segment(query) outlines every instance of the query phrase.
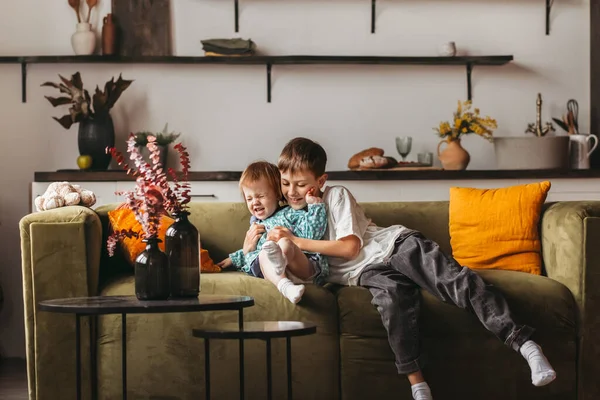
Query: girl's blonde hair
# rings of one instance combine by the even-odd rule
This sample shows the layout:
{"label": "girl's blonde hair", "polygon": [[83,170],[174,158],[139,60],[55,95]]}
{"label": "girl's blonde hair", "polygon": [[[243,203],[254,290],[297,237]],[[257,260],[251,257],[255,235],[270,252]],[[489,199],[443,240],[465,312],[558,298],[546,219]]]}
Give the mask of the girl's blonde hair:
{"label": "girl's blonde hair", "polygon": [[256,161],[258,162],[251,163],[243,172],[239,181],[239,187],[244,197],[242,186],[256,182],[265,178],[271,188],[276,194],[278,200],[283,201],[283,195],[281,189],[281,181],[279,169],[276,165],[265,161]]}

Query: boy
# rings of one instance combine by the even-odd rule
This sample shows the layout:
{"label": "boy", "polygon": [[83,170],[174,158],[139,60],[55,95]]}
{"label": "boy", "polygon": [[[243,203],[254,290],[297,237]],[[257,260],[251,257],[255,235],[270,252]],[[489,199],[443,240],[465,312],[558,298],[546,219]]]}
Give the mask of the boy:
{"label": "boy", "polygon": [[322,197],[328,209],[328,225],[323,240],[312,240],[295,237],[289,230],[279,227],[270,231],[267,239],[277,241],[284,238],[293,241],[301,250],[315,252],[328,256],[330,269],[329,282],[345,285],[358,285],[369,289],[373,296],[372,302],[381,314],[383,324],[387,331],[390,345],[394,353],[399,374],[406,374],[411,384],[412,394],[415,400],[433,400],[429,387],[422,376],[419,355],[417,315],[420,303],[419,288],[425,289],[442,301],[451,303],[474,312],[485,327],[526,359],[531,369],[532,384],[543,387],[557,377],[539,346],[530,339],[534,329],[515,323],[505,299],[470,269],[461,266],[451,257],[444,254],[436,243],[424,237],[420,232],[398,225],[383,228],[375,225],[366,216],[350,192],[342,186],[327,187],[321,191],[327,178],[325,172],[326,152],[320,145],[306,138],[294,138],[283,148],[277,165],[281,173],[283,195],[296,208],[304,207],[303,194],[314,188],[315,195]]}

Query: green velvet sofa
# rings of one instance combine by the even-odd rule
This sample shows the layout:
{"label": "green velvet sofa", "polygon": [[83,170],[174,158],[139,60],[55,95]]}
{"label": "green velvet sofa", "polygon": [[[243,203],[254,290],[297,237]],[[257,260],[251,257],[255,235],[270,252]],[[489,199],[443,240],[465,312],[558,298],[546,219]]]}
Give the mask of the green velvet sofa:
{"label": "green velvet sofa", "polygon": [[[525,399],[595,400],[600,399],[600,202],[563,202],[545,205],[540,225],[543,246],[544,276],[493,270],[479,272],[485,280],[499,288],[506,296],[517,317],[538,329],[536,337],[557,371],[558,379],[542,389],[532,386],[526,361],[481,326],[475,316],[423,293],[421,328],[422,343],[428,362],[424,372],[437,399]],[[31,400],[75,399],[74,316],[41,312],[36,303],[47,299],[94,295],[134,295],[133,272],[119,256],[106,257],[107,213],[115,204],[92,210],[81,207],[68,207],[27,215],[20,222],[29,390]],[[201,293],[250,295],[255,298],[255,305],[244,312],[245,320],[290,320],[311,321],[317,324],[318,334],[292,339],[294,398],[298,399],[411,399],[407,380],[397,375],[384,328],[367,289],[357,287],[309,286],[300,304],[291,305],[268,282],[236,272],[201,274]],[[202,340],[191,336],[191,330],[208,322],[236,321],[236,312],[222,311],[205,313],[129,315],[127,332],[129,399],[204,399],[204,349]],[[96,349],[99,399],[121,399],[121,328],[118,314],[83,322],[85,399],[90,391],[89,345]],[[216,203],[191,203],[191,220],[199,229],[203,245],[217,261],[241,246],[249,215],[244,204]],[[402,224],[422,231],[449,252],[448,202],[363,203],[366,213],[379,225]],[[238,347],[236,342],[214,340],[211,349],[213,399],[238,399]],[[253,341],[246,345],[246,399],[266,399],[265,342]],[[285,346],[282,339],[273,341],[274,398],[285,398]]]}

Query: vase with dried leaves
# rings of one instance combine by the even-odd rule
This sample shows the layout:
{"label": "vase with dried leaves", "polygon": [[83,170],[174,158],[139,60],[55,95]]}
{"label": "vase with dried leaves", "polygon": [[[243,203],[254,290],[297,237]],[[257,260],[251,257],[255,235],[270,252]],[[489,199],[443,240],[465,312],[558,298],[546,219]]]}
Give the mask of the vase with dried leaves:
{"label": "vase with dried leaves", "polygon": [[61,83],[45,82],[41,86],[55,87],[67,96],[56,97],[44,96],[54,107],[70,104],[69,113],[60,118],[52,117],[67,130],[75,123],[79,123],[78,138],[78,144],[80,155],[88,155],[92,157],[92,164],[91,169],[104,170],[110,165],[111,157],[105,153],[105,148],[114,146],[115,136],[113,122],[110,115],[110,111],[122,94],[131,84],[133,80],[123,80],[120,75],[116,82],[113,78],[105,84],[103,91],[96,87],[93,97],[83,87],[81,75],[78,71],[69,80],[60,75]]}
{"label": "vase with dried leaves", "polygon": [[87,15],[85,19],[82,18],[80,13],[81,5],[81,0],[68,0],[68,4],[75,12],[77,17],[76,32],[71,37],[71,41],[72,47],[76,55],[89,55],[94,54],[96,43],[96,35],[92,28],[90,21],[92,9],[97,5],[97,0],[85,0],[88,7]]}

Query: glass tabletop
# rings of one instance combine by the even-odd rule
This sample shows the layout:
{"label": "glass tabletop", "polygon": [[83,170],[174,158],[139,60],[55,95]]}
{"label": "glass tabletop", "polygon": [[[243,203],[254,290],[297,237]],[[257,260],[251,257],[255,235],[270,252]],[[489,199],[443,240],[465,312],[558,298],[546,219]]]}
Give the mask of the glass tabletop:
{"label": "glass tabletop", "polygon": [[226,339],[246,339],[255,338],[259,339],[291,337],[308,335],[316,333],[316,326],[313,322],[290,321],[253,321],[249,322],[245,322],[241,328],[238,323],[224,323],[203,325],[201,328],[193,329],[193,336],[203,338]]}
{"label": "glass tabletop", "polygon": [[201,294],[197,297],[191,298],[177,298],[165,300],[139,300],[134,296],[101,296],[54,299],[39,302],[39,309],[44,311],[79,314],[120,314],[143,313],[160,313],[206,311],[227,310],[237,310],[254,305],[254,298],[247,296],[207,294]]}

